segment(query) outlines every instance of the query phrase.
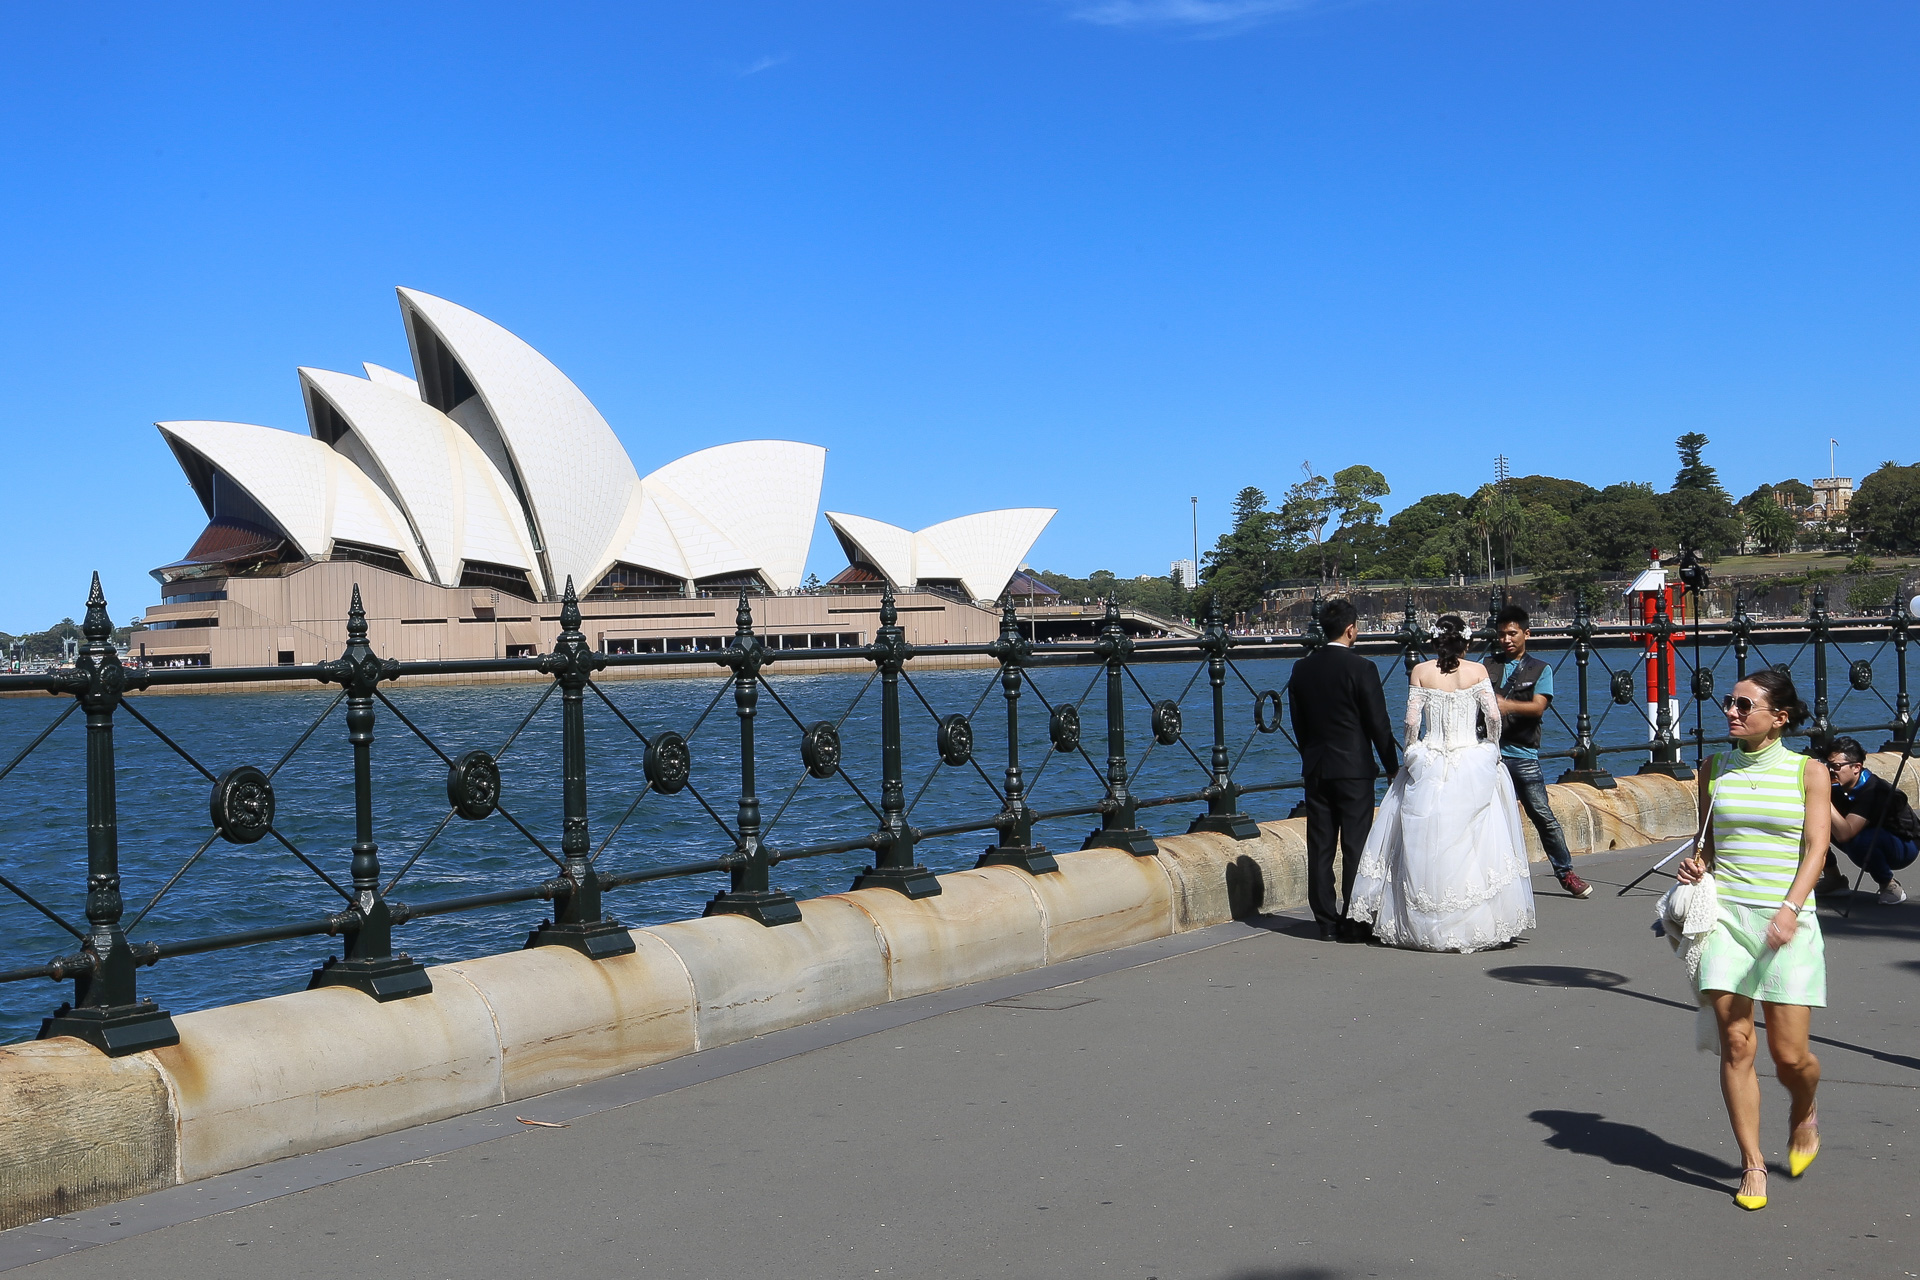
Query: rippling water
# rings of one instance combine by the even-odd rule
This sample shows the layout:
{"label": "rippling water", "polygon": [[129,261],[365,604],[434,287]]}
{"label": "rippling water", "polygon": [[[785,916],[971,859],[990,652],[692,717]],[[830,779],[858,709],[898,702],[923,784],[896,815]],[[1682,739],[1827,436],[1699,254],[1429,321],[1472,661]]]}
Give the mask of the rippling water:
{"label": "rippling water", "polygon": [[[0,785],[0,870],[84,929],[85,798],[82,718],[75,714]],[[216,840],[131,933],[135,940],[181,939],[320,917],[339,909],[340,897],[271,838],[245,847]],[[640,743],[590,693],[587,700],[590,824],[596,848],[624,820],[597,864],[608,872],[710,859],[730,852],[731,842],[689,793],[648,797],[626,817],[643,784]],[[125,714],[116,723],[121,862],[129,921],[210,834],[207,780]],[[334,691],[142,697],[136,707],[214,773],[242,763],[270,768],[337,696]],[[774,699],[763,693],[756,722],[759,793],[772,844],[788,848],[854,837],[875,827],[874,815],[841,779],[801,780],[797,727]],[[694,783],[730,824],[738,791],[738,720],[720,678],[608,682],[604,690],[644,733],[693,726]],[[340,707],[276,775],[277,829],[344,885],[352,839],[351,755]],[[139,971],[140,990],[176,1012],[303,989],[309,972],[339,941],[321,936],[164,961]],[[553,864],[499,815],[474,824],[455,818],[420,856],[392,896],[416,902],[534,883],[553,874]],[[411,858],[446,816],[445,765],[381,707],[374,756],[376,833],[387,878]],[[545,693],[545,685],[407,688],[387,688],[396,705],[451,756],[475,747],[494,751]],[[879,688],[863,675],[773,675],[771,685],[801,722],[841,718],[846,770],[873,801],[879,803]],[[936,759],[933,718],[903,683],[907,793],[917,827],[991,816],[999,800],[974,768],[940,768],[921,793]],[[504,805],[557,853],[560,823],[560,707],[554,695],[501,761]],[[518,948],[547,905],[538,901],[416,921],[396,930],[396,946],[431,964]],[[1243,784],[1298,777],[1298,761],[1285,735],[1252,735],[1251,688],[1283,687],[1292,661],[1245,656],[1228,682],[1229,739]],[[1004,763],[1004,708],[995,671],[920,672],[913,681],[938,713],[975,710],[976,758],[996,786]],[[1045,711],[1030,693],[1022,699],[1022,754],[1032,802],[1041,810],[1094,802],[1103,783],[1084,759],[1047,750]],[[710,874],[619,888],[606,894],[607,911],[631,926],[694,917],[728,877]],[[1143,759],[1147,697],[1129,681],[1127,710],[1136,795],[1187,793],[1206,784],[1205,771],[1182,746],[1158,747]],[[37,963],[73,949],[74,939],[10,894],[0,893],[0,968]],[[1197,664],[1135,666],[1146,696],[1182,699],[1189,745],[1205,761],[1212,740],[1209,688]],[[1104,694],[1091,668],[1034,672],[1048,701],[1081,700],[1086,752],[1104,766]],[[29,1037],[70,987],[39,980],[0,985],[0,1042]],[[870,855],[855,853],[779,864],[773,882],[801,899],[846,889]],[[64,708],[53,698],[0,698],[0,762],[9,759]],[[926,841],[920,861],[938,872],[970,867],[992,832]],[[1095,821],[1072,817],[1044,824],[1037,834],[1053,850],[1074,850]],[[1143,810],[1142,823],[1159,835],[1183,831],[1200,804]],[[1605,744],[1644,739],[1634,708],[1615,708],[1597,734]],[[1889,718],[1872,690],[1841,704],[1835,718],[1844,724]],[[1249,795],[1242,806],[1261,820],[1286,816],[1297,793]],[[1573,660],[1546,654],[1561,667],[1559,706],[1572,722]],[[1405,705],[1402,668],[1382,658],[1392,710]],[[1595,667],[1594,713],[1605,705],[1605,673]],[[1547,748],[1569,745],[1567,735],[1550,722]],[[1811,657],[1792,662],[1807,693]],[[1844,663],[1835,662],[1835,698],[1846,688]],[[1731,656],[1722,664],[1721,690],[1731,687]]]}

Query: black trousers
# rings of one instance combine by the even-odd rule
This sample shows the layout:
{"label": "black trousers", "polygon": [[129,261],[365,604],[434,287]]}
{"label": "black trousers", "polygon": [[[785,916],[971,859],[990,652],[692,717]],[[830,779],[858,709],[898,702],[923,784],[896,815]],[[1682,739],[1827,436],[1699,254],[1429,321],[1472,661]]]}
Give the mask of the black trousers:
{"label": "black trousers", "polygon": [[[1305,804],[1309,904],[1316,920],[1323,928],[1336,928],[1342,919],[1340,904],[1350,899],[1362,851],[1374,817],[1374,780],[1369,778],[1319,778],[1306,781]],[[1344,854],[1339,899],[1335,898],[1333,864],[1337,842]]]}

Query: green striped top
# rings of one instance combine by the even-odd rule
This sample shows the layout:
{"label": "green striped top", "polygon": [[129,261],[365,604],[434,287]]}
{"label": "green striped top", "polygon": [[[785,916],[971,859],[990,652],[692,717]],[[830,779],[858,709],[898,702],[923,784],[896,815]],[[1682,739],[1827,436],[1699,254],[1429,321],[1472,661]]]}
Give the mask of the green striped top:
{"label": "green striped top", "polygon": [[1754,754],[1737,749],[1714,756],[1712,781],[1714,868],[1718,896],[1748,906],[1776,908],[1787,895],[1798,872],[1805,813],[1803,772],[1808,758],[1790,750],[1779,739]]}

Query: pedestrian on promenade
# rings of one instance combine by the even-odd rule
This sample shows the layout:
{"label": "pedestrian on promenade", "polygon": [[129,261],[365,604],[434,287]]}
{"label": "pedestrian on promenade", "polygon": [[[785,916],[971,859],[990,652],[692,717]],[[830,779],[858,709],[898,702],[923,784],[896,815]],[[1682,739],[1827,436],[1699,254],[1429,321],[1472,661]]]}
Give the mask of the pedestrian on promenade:
{"label": "pedestrian on promenade", "polygon": [[[1469,952],[1503,946],[1536,922],[1530,872],[1514,791],[1498,749],[1501,715],[1485,666],[1461,659],[1469,644],[1466,624],[1456,615],[1439,618],[1434,643],[1436,658],[1413,667],[1407,703],[1405,765],[1388,790],[1366,844],[1348,903],[1349,918],[1372,927],[1375,938],[1388,945],[1419,950]],[[1484,718],[1488,739],[1482,740],[1477,721]]]}
{"label": "pedestrian on promenade", "polygon": [[[1308,898],[1322,940],[1365,942],[1367,930],[1342,918],[1341,903],[1352,899],[1354,880],[1374,817],[1375,753],[1390,780],[1400,763],[1376,665],[1351,649],[1358,635],[1357,612],[1350,601],[1339,597],[1326,604],[1321,623],[1328,642],[1294,664],[1288,685],[1288,700],[1303,767],[1308,865]],[[1337,839],[1343,858],[1339,900],[1335,896],[1332,869]]]}
{"label": "pedestrian on promenade", "polygon": [[1786,749],[1781,736],[1807,715],[1787,672],[1770,668],[1740,680],[1722,704],[1735,749],[1712,756],[1698,772],[1699,806],[1711,814],[1697,855],[1679,864],[1678,879],[1691,885],[1713,871],[1718,905],[1716,922],[1701,947],[1697,989],[1714,1012],[1718,1029],[1722,1092],[1742,1160],[1742,1178],[1734,1199],[1743,1209],[1756,1210],[1767,1204],[1767,1170],[1760,1138],[1760,1091],[1755,1068],[1754,1000],[1765,1005],[1768,1047],[1779,1079],[1790,1095],[1789,1175],[1799,1177],[1820,1151],[1815,1096],[1821,1065],[1809,1048],[1810,1009],[1826,1005],[1824,945],[1812,895],[1828,852],[1831,806],[1826,765]]}
{"label": "pedestrian on promenade", "polygon": [[[1907,893],[1893,877],[1893,872],[1911,865],[1920,853],[1920,822],[1905,795],[1864,767],[1865,750],[1855,738],[1841,736],[1833,740],[1825,752],[1830,779],[1832,849],[1845,854],[1855,865],[1866,870],[1878,887],[1878,902],[1895,906],[1907,900]],[[1822,893],[1836,888],[1823,879]],[[1842,876],[1837,887],[1844,892],[1847,882]]]}
{"label": "pedestrian on promenade", "polygon": [[1551,809],[1539,758],[1542,719],[1553,698],[1553,667],[1526,652],[1531,629],[1529,613],[1518,605],[1508,604],[1495,617],[1493,650],[1485,664],[1497,693],[1501,717],[1500,754],[1521,805],[1534,826],[1554,874],[1566,892],[1578,900],[1591,897],[1593,887],[1575,873],[1562,829]]}

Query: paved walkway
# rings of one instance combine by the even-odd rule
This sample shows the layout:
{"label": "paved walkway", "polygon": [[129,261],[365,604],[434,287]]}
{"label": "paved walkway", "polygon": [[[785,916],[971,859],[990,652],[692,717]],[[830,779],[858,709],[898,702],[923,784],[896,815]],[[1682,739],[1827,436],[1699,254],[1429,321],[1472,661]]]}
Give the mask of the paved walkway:
{"label": "paved walkway", "polygon": [[[1317,943],[1302,920],[1229,927],[1145,954],[1104,956],[1055,974],[876,1011],[728,1049],[748,1068],[706,1079],[730,1060],[687,1061],[492,1112],[456,1140],[417,1132],[34,1228],[47,1241],[141,1233],[32,1264],[22,1277],[527,1277],[1124,1277],[1128,1280],[1345,1280],[1349,1277],[1896,1276],[1920,1274],[1913,1161],[1920,1111],[1920,906],[1881,908],[1864,897],[1851,921],[1824,912],[1834,1007],[1816,1015],[1826,1151],[1801,1183],[1775,1175],[1770,1209],[1745,1215],[1729,1203],[1736,1160],[1709,1056],[1695,1055],[1680,966],[1649,932],[1651,892],[1612,893],[1652,858],[1636,853],[1581,859],[1597,896],[1580,904],[1539,879],[1541,928],[1517,949],[1459,958]],[[300,1185],[394,1159],[395,1141],[416,1143],[420,1158],[153,1231],[139,1214],[262,1187]],[[1774,1159],[1785,1155],[1785,1094],[1766,1081],[1766,1136]],[[0,1235],[0,1265],[23,1258],[19,1232]],[[521,1127],[513,1118],[571,1120],[567,1128]]]}

